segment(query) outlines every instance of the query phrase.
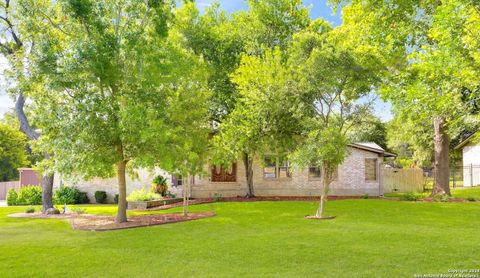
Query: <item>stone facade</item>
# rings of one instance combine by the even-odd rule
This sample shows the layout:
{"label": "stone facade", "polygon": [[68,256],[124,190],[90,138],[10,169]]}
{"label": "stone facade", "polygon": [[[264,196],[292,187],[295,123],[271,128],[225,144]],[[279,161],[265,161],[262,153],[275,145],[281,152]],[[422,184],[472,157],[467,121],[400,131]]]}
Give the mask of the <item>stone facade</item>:
{"label": "stone facade", "polygon": [[[370,196],[376,196],[383,195],[383,175],[382,171],[383,165],[383,155],[375,152],[349,147],[349,154],[343,164],[338,167],[338,176],[331,185],[330,195],[343,196],[359,196],[367,194]],[[322,188],[322,183],[321,179],[314,179],[309,177],[308,173],[308,169],[293,169],[291,177],[287,178],[264,178],[263,167],[259,160],[255,160],[253,168],[254,193],[258,196],[319,196]],[[237,177],[236,182],[212,182],[210,176],[200,177],[196,177],[195,182],[191,189],[191,196],[195,198],[202,198],[211,197],[218,194],[224,197],[244,196],[247,190],[246,184],[245,169],[242,161],[237,161]],[[365,181],[365,158],[377,159],[377,169],[376,181]],[[207,174],[210,170],[206,167]]]}

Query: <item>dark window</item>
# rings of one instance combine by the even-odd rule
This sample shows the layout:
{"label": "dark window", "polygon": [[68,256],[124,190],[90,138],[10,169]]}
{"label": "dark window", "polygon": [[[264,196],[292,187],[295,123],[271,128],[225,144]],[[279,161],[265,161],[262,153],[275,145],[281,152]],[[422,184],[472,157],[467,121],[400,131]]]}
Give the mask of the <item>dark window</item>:
{"label": "dark window", "polygon": [[312,166],[310,167],[309,168],[309,178],[316,179],[317,179],[321,178],[321,169],[320,167]]}
{"label": "dark window", "polygon": [[365,159],[365,180],[368,181],[376,181],[377,179],[377,159]]}
{"label": "dark window", "polygon": [[290,165],[288,161],[284,161],[282,162],[277,158],[273,156],[266,156],[264,162],[264,168],[263,170],[264,174],[264,178],[290,178],[291,176],[291,169]]}

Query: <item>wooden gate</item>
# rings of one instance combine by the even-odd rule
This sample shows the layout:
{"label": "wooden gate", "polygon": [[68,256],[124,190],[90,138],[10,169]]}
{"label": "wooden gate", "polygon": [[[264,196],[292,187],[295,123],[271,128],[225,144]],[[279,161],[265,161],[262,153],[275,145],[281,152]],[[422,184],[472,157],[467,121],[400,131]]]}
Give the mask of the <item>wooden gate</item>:
{"label": "wooden gate", "polygon": [[384,169],[384,193],[397,192],[423,192],[423,188],[425,183],[425,180],[422,169]]}
{"label": "wooden gate", "polygon": [[20,185],[19,181],[12,181],[8,182],[0,182],[0,200],[5,200],[6,198],[7,193],[10,188],[13,188],[17,190],[20,186]]}

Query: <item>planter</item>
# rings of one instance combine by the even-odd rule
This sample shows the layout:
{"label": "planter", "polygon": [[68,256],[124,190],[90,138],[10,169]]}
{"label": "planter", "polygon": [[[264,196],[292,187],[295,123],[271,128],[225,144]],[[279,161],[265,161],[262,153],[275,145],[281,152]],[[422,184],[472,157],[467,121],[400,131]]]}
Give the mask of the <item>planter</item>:
{"label": "planter", "polygon": [[132,210],[135,209],[145,209],[166,205],[183,201],[183,198],[172,198],[170,199],[155,200],[149,201],[142,201],[132,202],[128,202],[128,209]]}

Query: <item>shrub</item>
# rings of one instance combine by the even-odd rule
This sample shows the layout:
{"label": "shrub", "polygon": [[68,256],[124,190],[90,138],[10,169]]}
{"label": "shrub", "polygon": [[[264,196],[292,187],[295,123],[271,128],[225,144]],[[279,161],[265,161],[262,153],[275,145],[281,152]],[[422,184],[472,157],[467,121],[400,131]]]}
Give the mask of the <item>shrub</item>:
{"label": "shrub", "polygon": [[25,210],[26,213],[34,213],[35,212],[35,208],[31,207],[27,207]]}
{"label": "shrub", "polygon": [[151,192],[159,194],[162,196],[166,196],[167,190],[168,190],[167,179],[164,177],[160,175],[159,175],[155,177],[152,182]]}
{"label": "shrub", "polygon": [[18,193],[17,204],[20,205],[41,205],[42,203],[42,190],[41,186],[25,186],[20,188]]}
{"label": "shrub", "polygon": [[114,197],[114,203],[117,204],[118,204],[119,194],[115,194]]}
{"label": "shrub", "polygon": [[401,200],[406,201],[417,201],[421,199],[422,197],[422,195],[417,193],[411,192],[410,192],[401,196]]}
{"label": "shrub", "polygon": [[18,195],[14,188],[12,188],[8,190],[7,195],[7,205],[9,206],[13,206],[17,205]]}
{"label": "shrub", "polygon": [[369,195],[367,194],[365,194],[361,197],[364,199],[369,199]]}
{"label": "shrub", "polygon": [[72,210],[71,211],[78,214],[82,214],[86,213],[86,209],[84,208],[78,207],[74,207],[70,209]]}
{"label": "shrub", "polygon": [[215,202],[217,202],[221,201],[222,195],[219,193],[214,193],[213,198]]}
{"label": "shrub", "polygon": [[167,191],[165,195],[165,197],[171,198],[175,198],[176,196],[177,195],[169,191]]}
{"label": "shrub", "polygon": [[477,200],[477,198],[470,196],[466,198],[468,202],[469,201],[472,202],[476,202]]}
{"label": "shrub", "polygon": [[433,201],[436,202],[448,202],[449,200],[449,196],[447,195],[437,195],[433,197]]}
{"label": "shrub", "polygon": [[105,191],[96,191],[94,195],[95,195],[96,204],[97,203],[102,203],[100,204],[106,203],[106,201],[107,195]]}
{"label": "shrub", "polygon": [[82,192],[76,187],[62,186],[57,190],[55,191],[54,198],[56,204],[82,204],[89,203],[89,200],[86,192]]}
{"label": "shrub", "polygon": [[76,195],[77,195],[78,189],[74,187],[65,186],[61,186],[58,190],[55,191],[54,195],[54,199],[56,204],[74,204]]}
{"label": "shrub", "polygon": [[142,189],[135,190],[130,193],[127,197],[127,201],[133,202],[140,201],[149,201],[157,199],[162,199],[161,195],[157,194],[158,193],[148,192],[145,188],[145,187],[140,188]]}
{"label": "shrub", "polygon": [[88,204],[90,201],[86,192],[83,192],[79,191],[76,196],[75,200],[75,204]]}

